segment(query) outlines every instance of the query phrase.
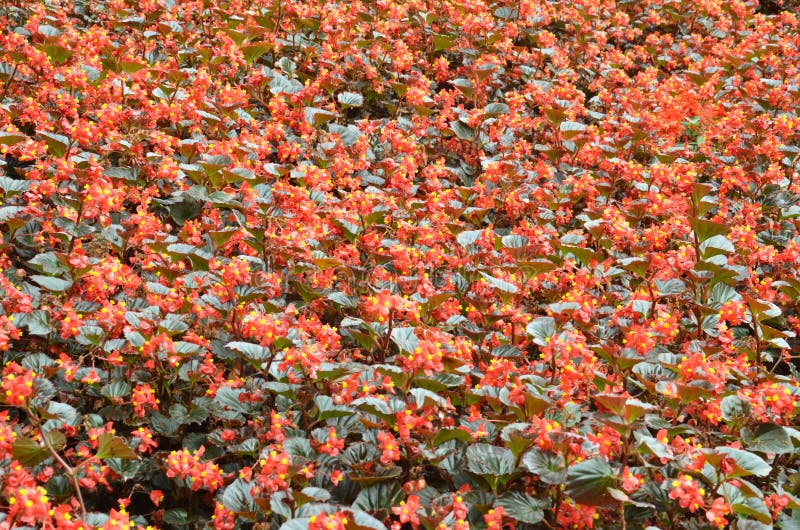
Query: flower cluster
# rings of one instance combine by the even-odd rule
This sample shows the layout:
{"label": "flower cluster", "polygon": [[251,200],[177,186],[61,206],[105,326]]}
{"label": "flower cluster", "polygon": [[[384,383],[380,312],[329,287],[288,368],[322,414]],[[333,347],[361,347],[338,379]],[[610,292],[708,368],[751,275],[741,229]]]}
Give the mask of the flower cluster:
{"label": "flower cluster", "polygon": [[792,528],[800,507],[800,375],[796,361],[800,326],[800,19],[791,0],[612,1],[608,0],[354,0],[345,3],[302,0],[111,0],[96,2],[3,0],[0,14],[0,528],[291,528],[376,530],[498,528],[648,528]]}
{"label": "flower cluster", "polygon": [[185,449],[181,451],[172,451],[166,459],[166,473],[169,478],[181,478],[194,492],[200,489],[206,489],[213,492],[220,488],[223,483],[223,475],[218,465],[209,461],[201,461],[206,449],[202,446],[198,449],[191,452]]}

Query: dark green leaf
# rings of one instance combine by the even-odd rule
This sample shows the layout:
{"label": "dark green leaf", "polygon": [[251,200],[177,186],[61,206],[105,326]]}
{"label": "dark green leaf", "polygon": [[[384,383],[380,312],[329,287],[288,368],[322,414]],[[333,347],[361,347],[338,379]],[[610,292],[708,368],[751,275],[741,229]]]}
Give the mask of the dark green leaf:
{"label": "dark green leaf", "polygon": [[350,107],[361,107],[363,104],[363,97],[360,93],[346,92],[338,94],[337,99],[342,105]]}
{"label": "dark green leaf", "polygon": [[241,46],[241,50],[245,59],[248,64],[252,64],[262,56],[272,50],[272,45],[267,43],[252,43]]}
{"label": "dark green leaf", "polygon": [[485,114],[491,116],[507,114],[509,113],[509,106],[504,103],[489,103],[484,109]]}
{"label": "dark green leaf", "polygon": [[772,469],[768,463],[758,456],[751,452],[729,447],[718,447],[715,452],[725,455],[730,458],[735,462],[735,467],[733,473],[728,474],[729,477],[742,477],[752,475],[763,477],[769,475]]}
{"label": "dark green leaf", "polygon": [[744,400],[737,395],[734,394],[723,398],[720,405],[721,413],[724,420],[728,421],[732,421],[749,417],[751,408],[750,403]]}
{"label": "dark green leaf", "polygon": [[433,35],[434,49],[435,51],[439,51],[443,50],[448,49],[454,46],[455,42],[455,37],[451,35],[435,34]]}
{"label": "dark green leaf", "polygon": [[522,461],[523,465],[531,472],[537,475],[541,481],[547,484],[562,484],[566,478],[567,474],[566,465],[563,456],[559,453],[547,452],[534,448],[524,454]]}
{"label": "dark green leaf", "polygon": [[513,284],[500,279],[496,278],[485,273],[481,272],[482,277],[490,284],[497,289],[504,292],[509,293],[516,293],[518,290],[517,286]]}
{"label": "dark green leaf", "polygon": [[550,338],[554,336],[555,332],[555,320],[550,317],[541,317],[533,320],[526,327],[526,332],[534,338],[534,343],[540,346],[546,346],[548,343]]}
{"label": "dark green leaf", "polygon": [[271,355],[270,350],[267,348],[260,345],[246,342],[235,341],[234,342],[230,342],[225,345],[226,347],[235,351],[254,361],[263,361],[268,359]]}
{"label": "dark green leaf", "polygon": [[596,506],[609,503],[612,499],[607,488],[613,488],[616,483],[616,476],[610,465],[604,460],[600,458],[592,458],[576,464],[570,467],[567,472],[566,491],[569,496],[578,503]]}
{"label": "dark green leaf", "polygon": [[98,459],[117,458],[131,460],[138,458],[137,454],[120,438],[109,433],[103,433],[98,440],[98,449],[96,455]]}
{"label": "dark green leaf", "polygon": [[168,510],[164,513],[163,518],[164,522],[176,526],[183,526],[188,525],[190,521],[188,513],[186,510],[179,508],[175,508]]}
{"label": "dark green leaf", "polygon": [[72,286],[72,281],[50,276],[36,275],[32,275],[31,279],[43,287],[54,292],[62,292],[68,289]]}
{"label": "dark green leaf", "polygon": [[316,127],[318,127],[336,118],[339,114],[324,109],[312,107],[305,107],[305,116],[306,122]]}
{"label": "dark green leaf", "polygon": [[419,340],[415,333],[415,328],[411,327],[392,328],[391,339],[398,347],[402,351],[410,353],[413,353],[419,344]]}
{"label": "dark green leaf", "polygon": [[38,135],[48,144],[48,152],[53,156],[59,158],[65,155],[70,144],[69,138],[63,135],[41,131],[37,131]]}
{"label": "dark green leaf", "polygon": [[47,459],[50,455],[48,450],[36,443],[33,439],[26,437],[17,437],[12,446],[12,455],[15,460],[19,461],[22,465],[30,467],[35,466]]}
{"label": "dark green leaf", "polygon": [[516,491],[511,491],[501,495],[495,502],[495,506],[503,507],[508,516],[520,522],[530,524],[536,524],[542,521],[544,517],[544,510],[546,503],[536,499],[522,492]]}
{"label": "dark green leaf", "polygon": [[513,454],[509,449],[488,444],[482,443],[477,443],[468,447],[466,452],[467,466],[470,471],[476,474],[484,476],[495,476],[508,475],[514,472],[515,468],[515,459]]}
{"label": "dark green leaf", "polygon": [[25,141],[27,137],[23,134],[19,133],[13,133],[4,131],[0,131],[0,145],[13,145]]}
{"label": "dark green leaf", "polygon": [[398,482],[381,482],[370,486],[361,490],[353,503],[353,507],[368,511],[373,511],[381,509],[388,509],[399,504],[404,497],[404,493]]}
{"label": "dark green leaf", "polygon": [[775,424],[762,424],[753,430],[745,429],[741,430],[741,437],[747,444],[749,450],[775,454],[785,454],[794,452],[794,447],[785,427]]}
{"label": "dark green leaf", "polygon": [[655,280],[656,289],[659,295],[664,296],[674,295],[683,293],[686,289],[686,286],[682,280],[672,278],[674,279],[662,280]]}
{"label": "dark green leaf", "polygon": [[239,478],[226,487],[222,495],[221,502],[227,509],[237,514],[242,515],[247,517],[253,514],[257,511],[257,507],[250,492],[252,485]]}

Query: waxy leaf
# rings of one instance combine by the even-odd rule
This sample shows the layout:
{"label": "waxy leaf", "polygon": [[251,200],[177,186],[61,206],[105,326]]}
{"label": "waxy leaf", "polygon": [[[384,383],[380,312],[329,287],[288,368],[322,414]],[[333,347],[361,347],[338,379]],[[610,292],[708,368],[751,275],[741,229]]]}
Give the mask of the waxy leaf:
{"label": "waxy leaf", "polygon": [[497,498],[494,506],[503,508],[509,517],[523,523],[532,524],[536,524],[540,522],[544,519],[544,510],[547,506],[546,502],[534,498],[522,492],[514,491],[510,491]]}
{"label": "waxy leaf", "polygon": [[514,472],[515,466],[515,459],[513,454],[510,450],[505,448],[483,443],[477,443],[468,447],[466,452],[467,464],[467,468],[472,472],[479,475],[494,476],[508,475]]}
{"label": "waxy leaf", "polygon": [[616,486],[616,475],[611,467],[605,460],[598,458],[592,458],[578,463],[570,467],[567,472],[566,491],[571,498],[580,503],[594,506],[608,504],[613,499],[607,490]]}
{"label": "waxy leaf", "polygon": [[98,448],[95,456],[100,459],[115,458],[126,460],[136,460],[138,456],[122,439],[109,433],[100,434],[98,441]]}

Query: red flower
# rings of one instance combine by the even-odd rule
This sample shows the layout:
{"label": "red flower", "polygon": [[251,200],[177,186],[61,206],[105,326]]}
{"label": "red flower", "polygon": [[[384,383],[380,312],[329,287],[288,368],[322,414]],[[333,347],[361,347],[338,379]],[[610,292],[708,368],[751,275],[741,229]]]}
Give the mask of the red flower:
{"label": "red flower", "polygon": [[669,495],[670,499],[677,500],[682,508],[687,508],[693,513],[705,505],[704,497],[705,491],[690,475],[683,475],[672,482],[672,490]]}
{"label": "red flower", "polygon": [[487,530],[501,530],[504,528],[512,529],[516,527],[513,522],[509,521],[508,525],[504,527],[503,524],[504,517],[506,514],[503,507],[496,507],[489,510],[484,516],[484,520],[487,525]]}
{"label": "red flower", "polygon": [[336,430],[334,427],[330,427],[327,434],[327,438],[323,442],[319,442],[319,451],[332,456],[338,455],[345,445],[345,441],[337,436]]}
{"label": "red flower", "polygon": [[343,512],[339,512],[329,515],[322,512],[320,514],[310,517],[308,528],[310,530],[345,530],[349,522],[347,514]]}
{"label": "red flower", "polygon": [[719,528],[723,528],[728,524],[728,520],[724,516],[730,512],[730,507],[723,497],[717,497],[712,503],[710,508],[706,512],[706,517],[710,523]]}
{"label": "red flower", "polygon": [[330,479],[334,486],[338,486],[339,482],[344,478],[344,473],[341,471],[337,469],[332,471],[330,477]]}
{"label": "red flower", "polygon": [[401,456],[399,449],[398,442],[391,433],[383,431],[377,434],[377,436],[382,452],[380,460],[383,464],[387,465],[393,462],[400,460]]}
{"label": "red flower", "polygon": [[628,493],[632,493],[638,489],[644,483],[644,479],[641,475],[632,473],[626,465],[621,471],[620,475],[622,478],[622,489]]}
{"label": "red flower", "polygon": [[131,403],[134,407],[134,414],[138,417],[144,417],[148,410],[157,410],[157,406],[160,402],[155,396],[155,390],[148,384],[139,384],[133,389],[132,394]]}
{"label": "red flower", "polygon": [[214,463],[200,460],[206,449],[202,445],[200,448],[190,453],[186,448],[181,451],[172,451],[167,458],[167,476],[172,478],[175,477],[183,479],[192,490],[196,491],[202,488],[207,489],[213,492],[220,488],[223,483],[223,478],[219,466]]}
{"label": "red flower", "polygon": [[409,495],[406,501],[401,501],[399,506],[392,507],[392,513],[398,517],[401,524],[410,524],[414,528],[418,528],[421,522],[417,513],[421,506],[419,497],[415,495]]}
{"label": "red flower", "polygon": [[164,499],[164,495],[162,491],[160,490],[155,489],[150,492],[149,497],[151,501],[154,505],[158,507],[163,499]]}
{"label": "red flower", "polygon": [[16,406],[23,406],[34,393],[33,382],[35,375],[32,370],[27,370],[15,362],[10,362],[5,367],[3,371],[3,378],[0,386],[4,392],[1,397],[6,404]]}

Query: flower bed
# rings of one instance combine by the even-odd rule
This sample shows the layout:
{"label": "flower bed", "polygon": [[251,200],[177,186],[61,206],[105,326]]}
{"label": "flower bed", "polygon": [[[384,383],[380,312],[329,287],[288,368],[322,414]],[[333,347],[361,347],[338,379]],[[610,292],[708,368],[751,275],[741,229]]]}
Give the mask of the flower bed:
{"label": "flower bed", "polygon": [[800,525],[798,341],[800,218],[800,21],[788,1],[601,1],[357,0],[350,2],[125,0],[28,2],[6,0],[0,7],[0,387],[0,527],[330,530],[557,528],[796,528]]}

